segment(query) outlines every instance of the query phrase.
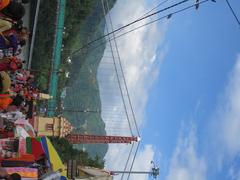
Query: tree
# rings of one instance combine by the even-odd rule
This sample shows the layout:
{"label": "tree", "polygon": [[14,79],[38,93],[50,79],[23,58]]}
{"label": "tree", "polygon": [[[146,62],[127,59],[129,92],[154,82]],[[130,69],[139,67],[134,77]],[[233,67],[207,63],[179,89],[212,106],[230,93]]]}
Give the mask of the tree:
{"label": "tree", "polygon": [[105,161],[97,155],[96,155],[94,159],[90,157],[88,153],[81,150],[80,150],[73,148],[73,145],[68,142],[65,138],[51,137],[50,138],[50,139],[53,145],[61,158],[63,162],[67,162],[69,160],[77,160],[77,164],[80,165],[85,166],[89,166],[99,168],[103,168],[104,166]]}

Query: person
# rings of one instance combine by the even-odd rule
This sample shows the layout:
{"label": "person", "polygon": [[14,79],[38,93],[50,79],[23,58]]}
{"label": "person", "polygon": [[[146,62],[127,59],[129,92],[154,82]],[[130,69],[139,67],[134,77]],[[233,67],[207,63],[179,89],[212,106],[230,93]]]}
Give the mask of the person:
{"label": "person", "polygon": [[3,33],[4,31],[8,31],[11,30],[12,26],[12,22],[7,19],[0,18],[0,35],[3,36],[4,36]]}
{"label": "person", "polygon": [[0,0],[0,11],[9,5],[10,1],[11,0]]}
{"label": "person", "polygon": [[12,29],[18,31],[22,29],[23,27],[23,21],[21,18],[21,20],[14,22],[12,26]]}
{"label": "person", "polygon": [[42,177],[39,179],[46,180],[59,180],[61,178],[61,174],[60,174],[62,171],[62,169],[60,169],[54,172],[51,172],[47,173]]}
{"label": "person", "polygon": [[1,13],[6,17],[10,18],[14,21],[18,21],[22,19],[25,14],[25,10],[24,6],[20,3],[14,1],[10,1],[10,2],[6,7],[1,10]]}
{"label": "person", "polygon": [[17,28],[17,33],[19,40],[23,40],[27,41],[29,38],[30,33],[28,29],[29,28],[22,26],[24,27],[22,27],[18,29]]}
{"label": "person", "polygon": [[25,34],[18,34],[10,33],[12,34],[1,36],[0,37],[0,59],[3,59],[5,57],[9,57],[16,56],[20,54],[22,50],[21,50],[24,45],[26,45],[26,42],[28,38]]}
{"label": "person", "polygon": [[4,58],[0,63],[0,71],[8,71],[15,72],[17,70],[22,69],[23,64],[22,66],[22,64],[26,62],[25,61],[21,61],[19,58],[15,57],[11,57],[7,58]]}
{"label": "person", "polygon": [[23,5],[24,4],[27,4],[31,1],[29,0],[22,0]]}
{"label": "person", "polygon": [[8,173],[7,172],[4,168],[0,167],[0,179],[4,178],[8,176]]}
{"label": "person", "polygon": [[0,117],[12,122],[14,122],[18,120],[26,119],[26,117],[21,111],[17,110],[13,111],[4,113],[0,113]]}
{"label": "person", "polygon": [[24,100],[23,96],[21,94],[17,94],[13,99],[12,103],[10,104],[15,106],[18,107],[19,107],[23,104]]}
{"label": "person", "polygon": [[27,4],[31,1],[29,0],[10,0],[13,1],[24,4]]}
{"label": "person", "polygon": [[17,173],[15,173],[11,174],[8,178],[8,180],[21,180],[21,176]]}
{"label": "person", "polygon": [[31,1],[29,0],[22,0],[22,3],[25,4],[29,3]]}
{"label": "person", "polygon": [[9,107],[13,100],[12,99],[10,95],[6,94],[1,94],[0,99],[0,110],[5,110]]}
{"label": "person", "polygon": [[8,74],[9,73],[3,72],[5,71],[0,71],[0,94],[4,94],[8,92],[9,92],[9,90],[11,87],[11,80]]}
{"label": "person", "polygon": [[21,176],[17,173],[12,173],[14,174],[9,175],[5,169],[1,167],[0,168],[0,179],[11,180],[21,180]]}
{"label": "person", "polygon": [[[26,31],[27,28],[23,26],[23,22],[24,21],[20,20],[16,22],[12,22],[11,20],[12,25],[11,23],[12,26],[11,29],[9,29],[5,31],[4,31],[1,33],[5,36],[8,36],[12,34],[17,34],[22,32],[20,31]],[[28,33],[30,34],[29,31]]]}
{"label": "person", "polygon": [[16,53],[18,49],[18,45],[20,44],[16,35],[12,34],[8,36],[3,37],[5,36],[0,36],[0,48],[1,52],[0,59],[5,58],[3,57],[8,57],[15,56]]}

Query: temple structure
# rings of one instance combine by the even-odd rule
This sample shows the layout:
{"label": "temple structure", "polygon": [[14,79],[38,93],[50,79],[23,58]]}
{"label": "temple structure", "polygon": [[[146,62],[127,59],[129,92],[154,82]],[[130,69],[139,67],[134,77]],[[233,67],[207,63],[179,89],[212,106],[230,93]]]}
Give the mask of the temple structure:
{"label": "temple structure", "polygon": [[39,136],[50,136],[61,137],[65,137],[68,135],[72,132],[73,128],[71,124],[68,120],[63,117],[44,117],[36,116],[33,123],[34,129],[38,137]]}

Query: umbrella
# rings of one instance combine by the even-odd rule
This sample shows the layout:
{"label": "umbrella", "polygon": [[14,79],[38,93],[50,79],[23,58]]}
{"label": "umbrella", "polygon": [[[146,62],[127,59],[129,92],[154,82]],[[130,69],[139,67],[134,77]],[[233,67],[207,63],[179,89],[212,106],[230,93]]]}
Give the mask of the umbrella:
{"label": "umbrella", "polygon": [[47,137],[41,137],[41,140],[42,146],[46,156],[47,156],[49,161],[52,166],[52,170],[55,172],[59,171],[60,168],[62,170],[60,174],[61,174],[61,175],[66,177],[66,172],[65,167],[61,160],[61,159],[58,154],[54,147],[50,141]]}

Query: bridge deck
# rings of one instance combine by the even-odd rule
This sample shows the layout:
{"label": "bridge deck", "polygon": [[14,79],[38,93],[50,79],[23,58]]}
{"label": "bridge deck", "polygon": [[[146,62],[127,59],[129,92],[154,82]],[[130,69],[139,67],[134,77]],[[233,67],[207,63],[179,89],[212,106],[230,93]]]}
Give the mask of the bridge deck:
{"label": "bridge deck", "polygon": [[62,38],[64,27],[65,8],[66,4],[66,0],[60,0],[58,1],[58,5],[57,24],[56,29],[55,46],[53,54],[53,58],[51,74],[49,88],[49,93],[53,98],[49,101],[48,106],[48,107],[50,110],[48,112],[48,116],[54,116],[55,112],[56,104],[57,93],[58,85],[58,73],[61,61],[61,56],[62,42]]}

